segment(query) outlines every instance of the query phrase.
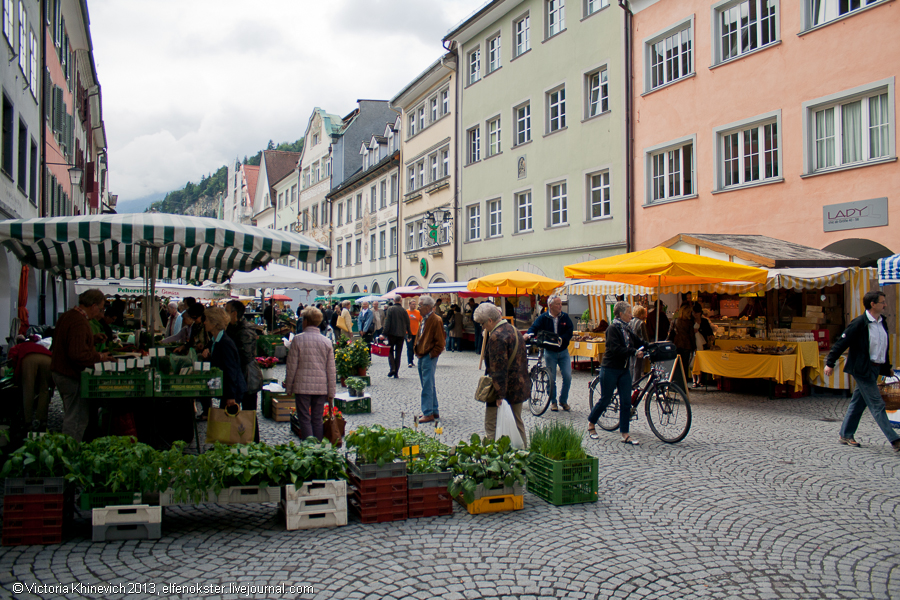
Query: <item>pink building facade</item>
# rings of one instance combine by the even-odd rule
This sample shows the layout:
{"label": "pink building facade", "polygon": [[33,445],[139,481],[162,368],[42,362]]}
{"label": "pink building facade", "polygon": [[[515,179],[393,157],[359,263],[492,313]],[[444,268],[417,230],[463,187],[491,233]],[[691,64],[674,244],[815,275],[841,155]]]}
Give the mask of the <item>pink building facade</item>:
{"label": "pink building facade", "polygon": [[875,242],[895,253],[900,252],[900,166],[896,154],[897,118],[896,80],[900,67],[900,2],[893,0],[636,0],[630,4],[633,12],[634,184],[634,249],[650,248],[681,232],[760,234],[839,253],[852,239]]}

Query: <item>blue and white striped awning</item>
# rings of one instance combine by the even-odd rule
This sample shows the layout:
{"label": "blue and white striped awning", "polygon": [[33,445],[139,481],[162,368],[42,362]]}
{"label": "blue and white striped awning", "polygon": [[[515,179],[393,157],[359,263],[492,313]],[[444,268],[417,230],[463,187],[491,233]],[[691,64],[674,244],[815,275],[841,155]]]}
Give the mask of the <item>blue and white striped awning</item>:
{"label": "blue and white striped awning", "polygon": [[895,255],[878,259],[877,265],[878,271],[879,284],[900,284],[900,253]]}
{"label": "blue and white striped awning", "polygon": [[[279,258],[291,256],[302,262],[316,262],[330,253],[327,247],[299,234],[236,224],[214,219],[157,213],[140,213],[46,218],[0,221],[0,243],[9,250],[23,263],[71,279],[91,279],[153,277],[160,279],[179,279],[224,283],[235,271],[251,271]],[[155,261],[155,273],[145,273]]]}

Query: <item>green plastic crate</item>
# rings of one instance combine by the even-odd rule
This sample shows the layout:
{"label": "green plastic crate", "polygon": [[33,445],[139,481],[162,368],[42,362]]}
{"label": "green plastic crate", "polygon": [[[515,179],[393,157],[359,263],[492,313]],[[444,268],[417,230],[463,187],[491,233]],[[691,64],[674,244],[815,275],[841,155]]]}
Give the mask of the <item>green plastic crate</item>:
{"label": "green plastic crate", "polygon": [[213,397],[218,396],[222,393],[223,381],[222,371],[216,368],[212,368],[208,371],[194,373],[186,375],[177,375],[173,374],[167,375],[158,372],[154,373],[153,384],[154,395],[158,397]]}
{"label": "green plastic crate", "polygon": [[82,398],[111,398],[134,397],[152,397],[152,385],[151,370],[126,373],[105,373],[97,375],[89,371],[82,371],[81,378],[80,392]]}
{"label": "green plastic crate", "polygon": [[275,348],[283,345],[283,338],[279,335],[264,335],[257,338],[257,348],[259,356],[274,357],[275,355]]}
{"label": "green plastic crate", "polygon": [[555,461],[538,454],[532,454],[530,458],[531,476],[526,483],[529,492],[557,506],[581,503],[596,502],[598,498],[598,483],[599,461],[595,456],[580,460]]}
{"label": "green plastic crate", "polygon": [[334,399],[334,406],[344,414],[362,414],[371,413],[372,409],[371,404],[371,397],[367,397],[351,401],[346,401],[338,399]]}

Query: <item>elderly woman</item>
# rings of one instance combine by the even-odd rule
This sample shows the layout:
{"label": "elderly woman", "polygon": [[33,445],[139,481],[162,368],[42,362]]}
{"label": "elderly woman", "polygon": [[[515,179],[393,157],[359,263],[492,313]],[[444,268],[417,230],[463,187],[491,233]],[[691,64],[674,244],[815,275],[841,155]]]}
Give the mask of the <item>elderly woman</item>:
{"label": "elderly woman", "polygon": [[353,336],[352,329],[353,324],[352,321],[352,316],[350,312],[351,303],[349,300],[345,300],[341,303],[342,309],[340,315],[337,320],[337,326],[346,337],[352,340]]}
{"label": "elderly woman", "polygon": [[[633,317],[629,324],[631,329],[644,344],[649,342],[648,332],[646,327],[647,309],[641,305],[635,305],[632,310]],[[632,373],[632,378],[633,382],[638,381],[643,374],[644,370],[644,360],[633,357],[629,361],[629,367]]]}
{"label": "elderly woman", "polygon": [[241,368],[240,358],[238,350],[231,338],[225,334],[229,319],[224,310],[218,307],[214,307],[204,310],[204,327],[209,337],[210,347],[203,351],[202,355],[209,358],[212,365],[220,369],[223,373],[223,387],[220,408],[225,408],[237,405],[246,392],[246,383]]}
{"label": "elderly woman", "polygon": [[498,396],[496,404],[486,404],[485,423],[486,438],[494,439],[496,433],[497,411],[503,399],[507,400],[511,406],[522,441],[527,444],[527,439],[522,414],[524,403],[530,398],[532,382],[528,372],[526,345],[524,338],[509,322],[502,318],[502,313],[496,305],[487,302],[479,305],[475,310],[473,316],[474,321],[482,326],[487,339],[485,346],[486,375],[490,376]]}
{"label": "elderly woman", "polygon": [[331,343],[318,329],[323,317],[322,312],[311,305],[301,312],[306,327],[301,334],[293,338],[287,358],[285,387],[287,392],[295,394],[296,412],[299,422],[301,440],[312,436],[321,441],[323,437],[323,408],[329,398],[334,398],[336,381],[334,351]]}
{"label": "elderly woman", "polygon": [[[226,329],[226,334],[235,344],[239,355],[241,370],[248,388],[244,394],[239,400],[242,410],[257,411],[258,389],[250,389],[250,370],[255,362],[258,335],[244,318],[245,310],[244,304],[237,300],[231,300],[225,304],[224,309],[228,319],[228,325]],[[259,442],[259,428],[257,427],[254,434],[254,441]]]}
{"label": "elderly woman", "polygon": [[591,439],[599,439],[595,426],[600,416],[606,409],[610,403],[613,393],[618,390],[620,402],[619,430],[622,435],[622,442],[637,445],[628,434],[631,417],[631,402],[632,376],[628,366],[628,359],[632,357],[643,359],[643,352],[639,348],[643,345],[643,341],[637,337],[628,324],[632,319],[632,310],[628,302],[616,302],[613,310],[615,318],[606,333],[606,347],[601,364],[600,378],[601,392],[600,402],[594,406],[589,416],[588,432]]}

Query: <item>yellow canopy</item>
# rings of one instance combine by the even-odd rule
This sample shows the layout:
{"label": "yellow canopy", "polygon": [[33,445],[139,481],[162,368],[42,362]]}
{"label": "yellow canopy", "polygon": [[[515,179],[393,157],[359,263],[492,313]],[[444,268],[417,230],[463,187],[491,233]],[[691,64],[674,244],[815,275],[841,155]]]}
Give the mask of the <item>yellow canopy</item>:
{"label": "yellow canopy", "polygon": [[469,281],[467,287],[470,292],[479,292],[485,295],[515,296],[528,294],[549,295],[558,288],[564,285],[565,281],[554,280],[547,277],[531,273],[518,271],[513,271],[489,275]]}
{"label": "yellow canopy", "polygon": [[760,283],[765,283],[768,275],[767,270],[698,255],[686,253],[664,247],[657,247],[649,249],[566,266],[564,270],[566,277],[576,279],[590,279],[619,282],[654,288],[688,284],[702,284],[738,281]]}

